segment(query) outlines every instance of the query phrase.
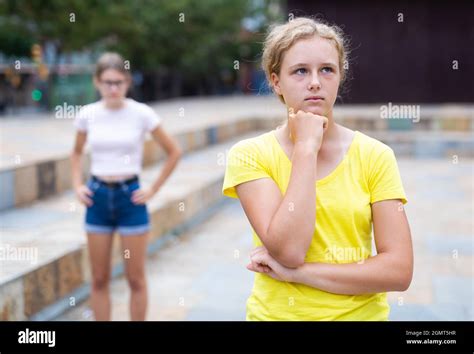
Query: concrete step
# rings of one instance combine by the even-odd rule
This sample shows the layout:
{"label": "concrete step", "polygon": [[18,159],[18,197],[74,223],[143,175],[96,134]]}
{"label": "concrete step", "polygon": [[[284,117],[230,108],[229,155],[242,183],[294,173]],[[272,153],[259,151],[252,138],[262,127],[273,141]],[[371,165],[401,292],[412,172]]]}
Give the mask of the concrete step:
{"label": "concrete step", "polygon": [[[17,165],[6,167],[0,171],[0,190],[2,197],[0,201],[0,211],[16,207],[28,205],[38,200],[44,200],[68,190],[72,188],[71,179],[70,149],[52,156],[46,153],[27,162],[20,161]],[[210,124],[191,131],[182,131],[172,134],[181,147],[184,153],[197,151],[211,145],[223,142],[238,135],[254,131],[257,126],[258,120],[252,119],[240,119],[223,123],[217,125],[211,122]],[[143,163],[144,167],[150,166],[162,160],[165,155],[163,149],[152,140],[148,138],[144,144],[144,150]],[[87,150],[84,157],[83,178],[87,177],[90,164],[90,156]]]}
{"label": "concrete step", "polygon": [[[67,191],[46,200],[34,202],[31,206],[0,212],[2,256],[0,272],[0,318],[4,320],[21,320],[33,318],[48,306],[70,297],[72,293],[90,280],[88,257],[85,245],[86,240],[83,228],[84,207],[76,201],[72,192]],[[238,136],[223,143],[213,145],[202,150],[185,155],[177,168],[163,188],[148,204],[151,217],[152,227],[150,244],[155,244],[162,236],[172,232],[179,233],[181,225],[191,220],[199,211],[206,210],[222,198],[221,190],[227,152],[234,143],[242,139],[258,135],[262,131],[256,131],[249,134]],[[161,162],[145,169],[140,178],[145,189],[158,176]],[[122,259],[119,242],[114,242],[112,262],[115,267],[120,266]]]}
{"label": "concrete step", "polygon": [[474,132],[448,132],[432,131],[428,132],[412,131],[369,131],[365,130],[364,133],[374,138],[379,140],[388,145],[392,148],[397,156],[406,156],[414,158],[444,158],[463,157],[474,158]]}
{"label": "concrete step", "polygon": [[[13,117],[0,119],[0,204],[0,210],[28,205],[37,200],[43,200],[63,192],[71,188],[70,166],[69,156],[74,138],[74,130],[71,117],[58,118],[53,113],[37,117]],[[199,99],[178,99],[151,105],[163,119],[164,126],[178,141],[185,152],[190,152],[257,129],[271,130],[284,121],[286,113],[283,105],[273,96],[237,96]],[[408,119],[381,119],[380,105],[341,105],[335,107],[334,116],[337,122],[352,129],[363,131],[412,133],[459,134],[468,136],[474,131],[474,110],[472,105],[422,105],[420,111],[420,120]],[[164,155],[162,150],[155,143],[148,139],[144,147],[144,165],[149,166],[161,160]],[[86,155],[84,172],[88,170],[90,156]],[[413,150],[415,155],[418,150],[402,147],[406,151]],[[456,146],[455,139],[450,145]]]}

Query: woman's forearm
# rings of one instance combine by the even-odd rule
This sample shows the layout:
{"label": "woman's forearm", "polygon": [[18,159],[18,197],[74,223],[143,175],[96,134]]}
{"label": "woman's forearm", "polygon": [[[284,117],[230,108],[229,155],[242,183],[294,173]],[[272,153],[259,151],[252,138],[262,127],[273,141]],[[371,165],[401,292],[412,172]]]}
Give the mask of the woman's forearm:
{"label": "woman's forearm", "polygon": [[83,184],[82,177],[82,154],[75,152],[74,151],[71,155],[71,160],[72,180],[73,188],[76,188]]}
{"label": "woman's forearm", "polygon": [[176,151],[172,153],[167,157],[164,165],[159,176],[153,184],[151,188],[155,192],[157,192],[161,187],[170,175],[175,168],[181,156],[181,152],[180,151]]}
{"label": "woman's forearm", "polygon": [[331,293],[347,295],[355,295],[393,291],[405,291],[408,287],[411,281],[412,274],[410,268],[403,259],[387,253],[382,253],[358,263],[339,264],[317,263],[306,263],[300,267],[294,270],[290,281],[307,285]]}
{"label": "woman's forearm", "polygon": [[287,266],[292,267],[296,267],[303,264],[305,256],[311,242],[314,233],[316,209],[316,194],[315,183],[316,175],[317,153],[305,144],[295,144],[292,157],[292,168],[289,183],[284,197],[280,205],[274,215],[271,221],[267,232],[268,246],[269,251],[278,261]]}

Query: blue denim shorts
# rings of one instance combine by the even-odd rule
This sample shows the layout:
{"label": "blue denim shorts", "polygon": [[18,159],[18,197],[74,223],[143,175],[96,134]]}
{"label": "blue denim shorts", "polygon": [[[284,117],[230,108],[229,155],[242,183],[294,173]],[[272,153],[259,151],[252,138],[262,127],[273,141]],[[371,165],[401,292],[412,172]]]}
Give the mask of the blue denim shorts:
{"label": "blue denim shorts", "polygon": [[144,233],[150,230],[149,216],[146,204],[140,205],[134,204],[131,199],[133,192],[141,187],[138,178],[129,181],[119,182],[112,186],[92,176],[87,183],[88,188],[92,191],[93,195],[91,198],[94,205],[86,208],[85,225],[86,232],[93,233],[113,234],[116,230],[122,236],[135,235]]}

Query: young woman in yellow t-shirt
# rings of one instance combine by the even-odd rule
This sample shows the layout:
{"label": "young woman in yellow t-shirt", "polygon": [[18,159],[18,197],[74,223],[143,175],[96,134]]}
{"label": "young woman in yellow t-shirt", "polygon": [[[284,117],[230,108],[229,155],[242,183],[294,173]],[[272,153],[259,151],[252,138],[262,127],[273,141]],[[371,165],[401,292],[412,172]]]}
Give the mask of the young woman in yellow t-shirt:
{"label": "young woman in yellow t-shirt", "polygon": [[[393,150],[386,145],[358,131],[353,131],[336,123],[333,116],[333,107],[341,84],[346,77],[347,49],[341,29],[307,18],[297,18],[285,24],[274,26],[268,34],[264,46],[262,64],[271,87],[288,109],[288,120],[283,126],[254,138],[244,140],[234,145],[229,152],[223,189],[224,195],[239,198],[252,227],[255,246],[248,269],[256,273],[253,291],[247,302],[247,320],[387,320],[390,310],[385,293],[389,291],[405,291],[412,280],[413,260],[410,230],[403,206],[407,202]],[[372,224],[377,254],[372,256]]]}

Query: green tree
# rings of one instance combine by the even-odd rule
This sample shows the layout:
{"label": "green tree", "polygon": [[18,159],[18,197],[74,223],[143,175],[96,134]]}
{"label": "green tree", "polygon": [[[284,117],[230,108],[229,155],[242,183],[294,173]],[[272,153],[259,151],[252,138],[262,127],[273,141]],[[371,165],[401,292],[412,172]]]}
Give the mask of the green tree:
{"label": "green tree", "polygon": [[221,73],[233,68],[234,60],[256,60],[260,49],[259,43],[254,39],[241,37],[242,21],[247,16],[264,18],[257,30],[262,30],[266,25],[266,21],[274,19],[268,9],[275,4],[279,4],[279,0],[205,0],[201,1],[181,0],[0,0],[0,40],[0,51],[10,55],[24,55],[31,44],[54,40],[60,53],[72,52],[87,49],[95,53],[99,53],[105,50],[117,50],[131,62],[132,70],[138,69],[150,75],[164,74],[173,76],[173,95],[179,94],[180,87],[184,81],[214,86],[218,83]]}

